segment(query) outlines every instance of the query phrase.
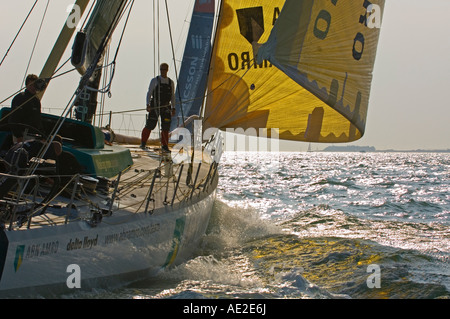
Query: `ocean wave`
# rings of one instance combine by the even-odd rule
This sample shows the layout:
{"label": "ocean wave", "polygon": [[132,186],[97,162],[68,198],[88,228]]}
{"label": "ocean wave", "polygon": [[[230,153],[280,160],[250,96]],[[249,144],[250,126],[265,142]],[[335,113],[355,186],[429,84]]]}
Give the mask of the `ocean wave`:
{"label": "ocean wave", "polygon": [[220,180],[217,199],[207,232],[194,258],[178,266],[163,270],[156,279],[145,279],[120,291],[119,296],[138,298],[239,298],[255,299],[272,298],[289,299],[356,298],[376,299],[385,298],[417,299],[450,298],[450,195],[450,176],[448,172],[450,161],[448,154],[358,153],[323,153],[249,154],[225,153],[220,168]]}

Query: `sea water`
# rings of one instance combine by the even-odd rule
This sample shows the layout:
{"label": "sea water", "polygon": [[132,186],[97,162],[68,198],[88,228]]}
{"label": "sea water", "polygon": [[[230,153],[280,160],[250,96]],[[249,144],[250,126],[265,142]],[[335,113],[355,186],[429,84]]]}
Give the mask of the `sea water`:
{"label": "sea water", "polygon": [[450,294],[450,153],[331,153],[319,152],[297,153],[253,153],[225,152],[221,161],[218,194],[208,231],[194,257],[182,264],[163,271],[155,278],[144,278],[140,281],[113,290],[92,292],[87,296],[102,298],[146,298],[153,299],[216,298],[269,299],[276,298],[313,299],[324,298],[367,299],[390,298],[448,298]]}

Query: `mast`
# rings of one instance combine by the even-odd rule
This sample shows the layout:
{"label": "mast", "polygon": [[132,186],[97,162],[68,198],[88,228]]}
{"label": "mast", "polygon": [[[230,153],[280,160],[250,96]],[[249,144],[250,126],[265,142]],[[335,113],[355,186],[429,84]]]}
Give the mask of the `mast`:
{"label": "mast", "polygon": [[[68,17],[52,50],[38,78],[51,78],[53,75],[68,45],[75,31],[76,27],[72,26],[69,22],[73,13],[73,9]],[[79,16],[82,16],[88,4],[89,4],[89,0],[77,0],[75,4],[74,3],[74,8],[78,7],[80,9]],[[45,92],[45,89],[38,94],[38,98],[41,100]]]}

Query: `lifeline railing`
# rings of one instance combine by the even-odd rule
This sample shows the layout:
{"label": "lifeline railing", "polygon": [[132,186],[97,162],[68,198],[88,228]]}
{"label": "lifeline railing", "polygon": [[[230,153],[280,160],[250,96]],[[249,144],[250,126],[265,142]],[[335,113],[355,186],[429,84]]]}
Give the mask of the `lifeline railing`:
{"label": "lifeline railing", "polygon": [[[40,216],[39,212],[44,211],[47,206],[58,196],[64,191],[70,191],[70,199],[67,205],[67,212],[64,217],[64,224],[68,223],[72,208],[76,199],[78,188],[82,188],[79,174],[72,176],[65,186],[61,187],[58,192],[44,203],[37,203],[38,191],[41,186],[40,181],[41,176],[37,175],[22,176],[0,173],[0,185],[7,180],[16,182],[18,186],[12,186],[17,190],[9,192],[9,196],[3,196],[0,200],[0,220],[4,225],[9,224],[7,230],[13,230],[15,222],[20,222],[19,229],[27,220],[27,230],[31,227],[32,219],[37,216]],[[218,168],[218,162],[211,163],[207,174],[198,182],[202,163],[197,164],[194,181],[186,184],[183,191],[181,184],[183,177],[184,166],[189,165],[184,163],[178,164],[173,164],[171,162],[150,171],[152,176],[151,181],[145,201],[145,213],[153,214],[155,207],[150,210],[150,202],[155,202],[155,193],[164,189],[155,190],[155,186],[158,178],[165,184],[165,190],[164,199],[162,202],[164,206],[173,206],[176,200],[177,196],[181,197],[180,203],[193,199],[196,191],[199,191],[197,195],[199,196],[203,193],[207,193],[215,178]],[[107,200],[109,204],[107,208],[102,210],[91,211],[92,226],[95,226],[101,220],[96,220],[94,212],[100,211],[101,216],[113,214],[113,210],[114,204],[118,199],[120,192],[119,185],[121,181],[122,173],[119,173],[116,179],[111,182],[113,189]],[[25,193],[23,189],[29,185],[31,180],[35,181],[31,192]],[[173,193],[170,199],[169,192],[169,184],[172,179],[174,183]],[[17,215],[21,206],[25,212],[20,220]],[[174,167],[178,171],[176,177],[173,171]],[[164,175],[160,170],[166,167]],[[32,212],[27,214],[27,210]]]}
{"label": "lifeline railing", "polygon": [[[14,180],[17,182],[19,191],[18,194],[21,194],[25,186],[28,185],[30,180],[34,180],[35,184],[34,189],[32,193],[32,201],[28,201],[25,197],[21,196],[17,196],[9,198],[4,195],[0,200],[0,204],[13,208],[9,212],[10,216],[2,216],[5,222],[6,222],[9,217],[9,225],[8,229],[12,231],[14,221],[16,220],[16,214],[19,207],[26,207],[30,205],[33,206],[36,202],[37,191],[39,183],[39,176],[35,175],[25,176],[20,176],[0,173],[0,178],[2,186],[3,185],[8,182],[12,182],[11,189],[15,186]],[[7,213],[7,211],[3,211],[1,213]]]}

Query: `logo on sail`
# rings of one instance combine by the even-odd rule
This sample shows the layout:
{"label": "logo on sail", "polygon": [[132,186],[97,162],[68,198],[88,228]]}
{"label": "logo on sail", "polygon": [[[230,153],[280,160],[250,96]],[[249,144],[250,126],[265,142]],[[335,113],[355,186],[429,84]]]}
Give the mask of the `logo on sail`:
{"label": "logo on sail", "polygon": [[[253,7],[238,9],[236,11],[240,34],[245,38],[252,47],[258,46],[258,43],[265,31],[265,26],[264,11],[262,6],[257,7]],[[263,68],[272,67],[272,64],[267,61],[263,61],[263,63],[259,64],[254,63],[254,59],[250,51],[244,51],[239,53],[235,52],[231,52],[228,56],[227,63],[228,61],[228,66],[232,71],[236,71],[239,69],[249,69],[253,66],[255,68]],[[273,26],[280,13],[280,8],[276,7],[273,9],[272,20],[272,24]]]}
{"label": "logo on sail", "polygon": [[192,35],[191,40],[193,50],[194,49],[201,50],[203,47],[203,41],[201,36],[199,35]]}
{"label": "logo on sail", "polygon": [[264,22],[263,7],[254,7],[252,8],[237,9],[236,12],[239,24],[240,31],[241,35],[245,37],[250,44],[254,43],[259,41],[264,32]]}

